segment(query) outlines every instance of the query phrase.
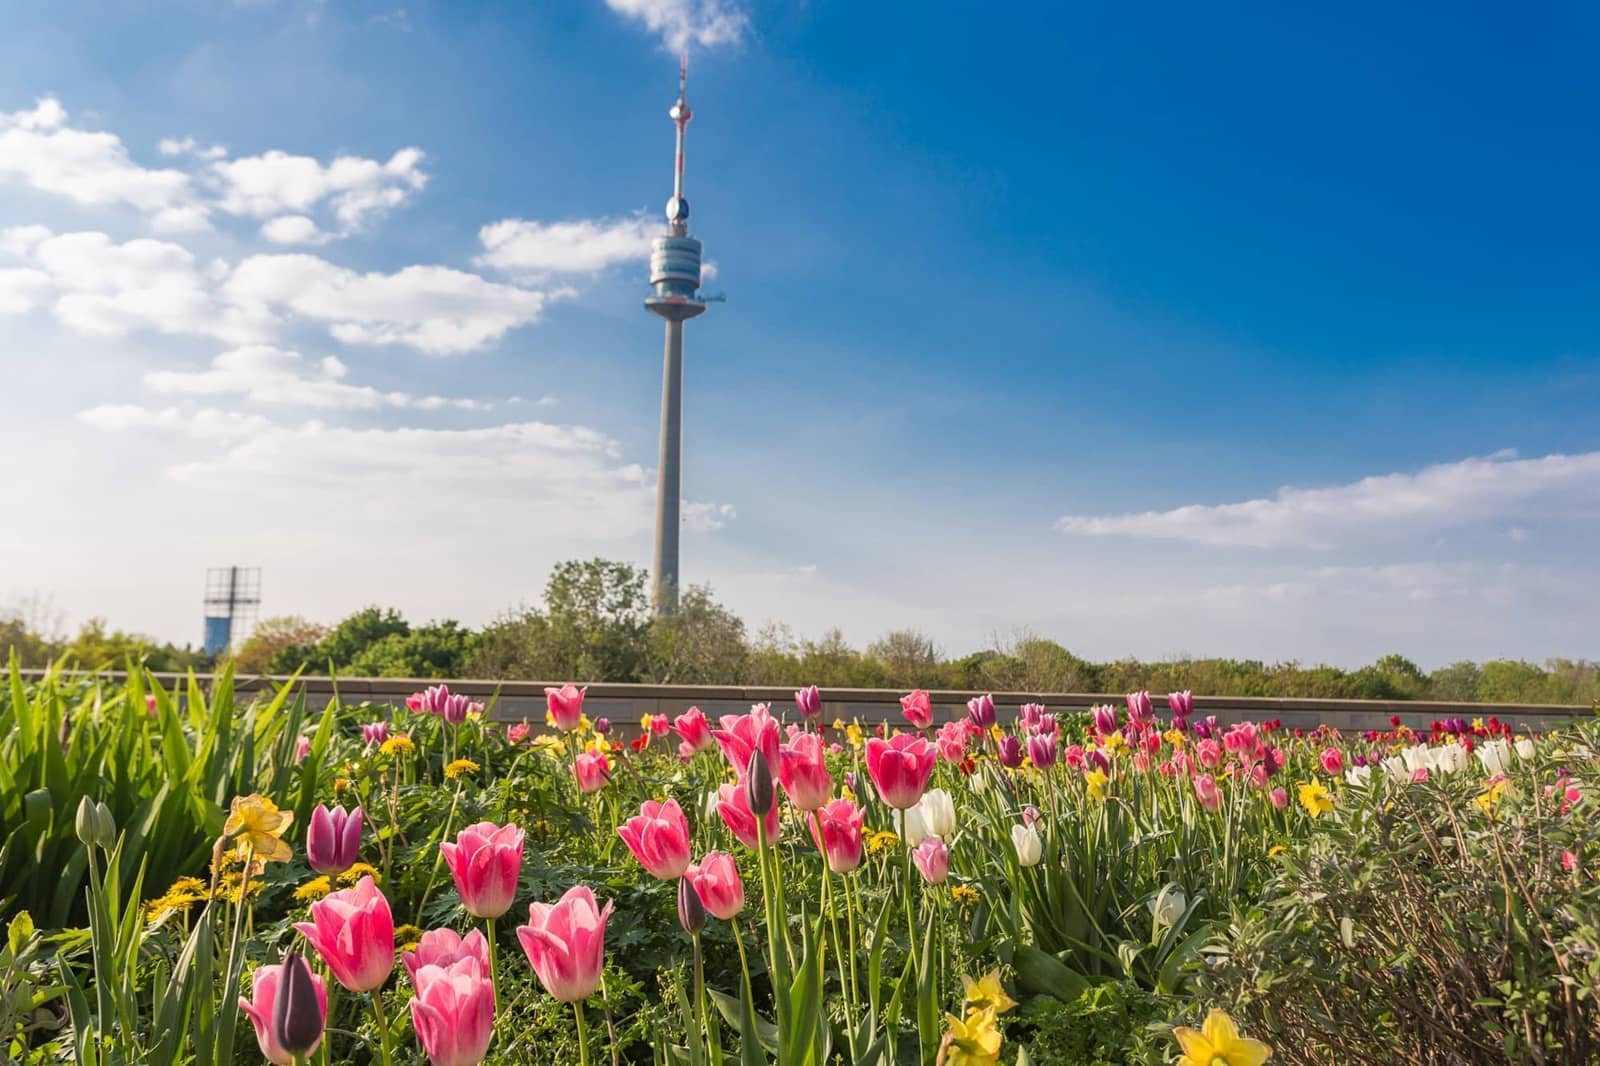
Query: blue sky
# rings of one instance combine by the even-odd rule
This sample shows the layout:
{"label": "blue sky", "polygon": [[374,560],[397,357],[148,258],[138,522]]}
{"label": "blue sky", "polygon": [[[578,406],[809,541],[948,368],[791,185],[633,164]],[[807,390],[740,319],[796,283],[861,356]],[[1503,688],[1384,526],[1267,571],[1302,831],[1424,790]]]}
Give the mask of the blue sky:
{"label": "blue sky", "polygon": [[724,303],[688,328],[685,572],[745,615],[814,636],[833,623],[861,642],[896,624],[923,628],[954,653],[1035,631],[1095,657],[1213,654],[1355,663],[1397,650],[1433,666],[1459,657],[1594,655],[1600,573],[1591,548],[1600,505],[1600,209],[1595,198],[1600,81],[1586,52],[1598,19],[1574,4],[1516,23],[1489,9],[1352,7],[1329,13],[662,0],[574,0],[544,5],[335,0],[60,4],[11,12],[0,50],[0,437],[22,516],[0,525],[0,603],[45,595],[72,623],[94,614],[172,639],[196,639],[204,567],[262,565],[266,611],[332,619],[369,601],[477,623],[536,595],[552,561],[586,554],[648,561],[659,394],[660,324],[644,312],[645,253],[670,187],[675,50],[691,51],[688,191]]}

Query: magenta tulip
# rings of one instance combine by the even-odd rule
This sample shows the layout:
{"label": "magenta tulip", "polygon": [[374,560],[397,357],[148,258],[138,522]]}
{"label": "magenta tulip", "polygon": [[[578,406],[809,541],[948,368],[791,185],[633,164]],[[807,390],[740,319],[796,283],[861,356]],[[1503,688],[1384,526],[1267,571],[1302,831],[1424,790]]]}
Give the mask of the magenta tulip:
{"label": "magenta tulip", "polygon": [[927,786],[938,757],[935,748],[921,737],[913,734],[899,734],[888,740],[874,737],[866,742],[865,756],[869,774],[883,801],[891,807],[903,810],[916,805]]}
{"label": "magenta tulip", "polygon": [[863,845],[862,832],[864,814],[860,807],[848,799],[839,798],[816,809],[812,823],[812,834],[818,850],[824,857],[830,871],[835,874],[843,874],[857,868],[861,862]]}
{"label": "magenta tulip", "polygon": [[676,880],[684,874],[692,858],[689,829],[686,817],[676,801],[671,799],[664,803],[649,799],[643,803],[639,813],[615,830],[640,863],[652,876],[665,881]]}
{"label": "magenta tulip", "polygon": [[547,710],[550,719],[557,729],[567,732],[573,731],[579,726],[582,716],[582,709],[587,686],[580,688],[566,682],[561,688],[546,688]]}
{"label": "magenta tulip", "polygon": [[1024,733],[1030,733],[1034,731],[1040,722],[1047,715],[1047,706],[1037,703],[1023,704],[1019,710],[1019,725]]}
{"label": "magenta tulip", "polygon": [[821,712],[822,704],[820,691],[816,685],[811,685],[795,691],[794,698],[797,709],[802,716],[808,719],[816,718]]}
{"label": "magenta tulip", "polygon": [[[282,963],[274,965],[262,965],[255,970],[252,981],[252,997],[248,1000],[241,997],[238,1001],[239,1008],[249,1019],[255,1031],[259,1049],[265,1058],[276,1066],[290,1066],[295,1061],[293,1055],[280,1044],[275,1030],[274,1019],[278,997],[283,984],[285,967]],[[325,1026],[327,1010],[327,989],[322,979],[308,972],[322,1021]],[[320,1039],[311,1045],[313,1051]]]}
{"label": "magenta tulip", "polygon": [[428,966],[449,968],[463,960],[475,960],[484,975],[490,974],[491,965],[487,940],[481,931],[474,929],[465,938],[449,927],[426,931],[418,941],[415,950],[401,952],[401,962],[415,985],[418,971]]}
{"label": "magenta tulip", "polygon": [[1023,758],[1022,744],[1016,736],[1008,734],[1000,739],[997,746],[997,758],[1004,767],[1015,769],[1021,765]]}
{"label": "magenta tulip", "polygon": [[721,728],[711,734],[736,774],[743,775],[747,772],[752,752],[759,750],[764,756],[769,767],[779,767],[781,738],[779,724],[766,704],[755,704],[747,715],[723,715],[720,720]]}
{"label": "magenta tulip", "polygon": [[[759,850],[758,821],[750,805],[750,792],[747,778],[742,775],[736,784],[723,784],[718,791],[717,811],[723,822],[741,844],[752,850]],[[765,841],[769,847],[777,841],[781,829],[780,810],[778,804],[772,804],[762,824],[765,832]]]}
{"label": "magenta tulip", "polygon": [[588,750],[580,753],[575,759],[574,768],[575,777],[581,791],[586,794],[597,792],[609,783],[609,760],[605,753],[595,750]]}
{"label": "magenta tulip", "polygon": [[613,905],[609,900],[603,910],[599,908],[592,892],[586,885],[571,887],[555,905],[536,902],[529,904],[529,924],[516,928],[517,936],[538,978],[551,995],[564,1002],[579,1002],[592,995],[599,983],[603,967],[605,930]]}
{"label": "magenta tulip", "polygon": [[481,918],[498,918],[509,910],[516,892],[522,859],[524,832],[513,824],[499,826],[489,822],[480,822],[462,829],[455,842],[440,843],[440,850],[450,870],[459,896],[468,913]]}
{"label": "magenta tulip", "polygon": [[1058,757],[1058,742],[1056,734],[1036,733],[1027,738],[1026,746],[1029,759],[1035,767],[1041,770],[1049,770],[1056,764]]}
{"label": "magenta tulip", "polygon": [[907,722],[919,729],[929,729],[933,721],[933,712],[930,695],[926,690],[917,689],[900,698],[903,716]]}
{"label": "magenta tulip", "polygon": [[832,792],[833,782],[825,761],[823,740],[817,733],[801,733],[780,751],[780,781],[786,793],[796,808],[803,811],[815,810],[827,802]]}
{"label": "magenta tulip", "polygon": [[685,762],[695,754],[710,747],[714,742],[706,716],[698,707],[692,707],[672,721],[672,728],[680,736],[679,755]]}
{"label": "magenta tulip", "polygon": [[967,704],[969,718],[972,724],[981,730],[986,730],[995,724],[996,718],[996,706],[992,695],[986,694],[970,699]]}
{"label": "magenta tulip", "polygon": [[730,854],[711,850],[699,862],[688,867],[685,876],[693,885],[705,909],[714,916],[725,921],[731,920],[742,911],[745,901],[743,884],[736,862]]}
{"label": "magenta tulip", "polygon": [[311,905],[312,923],[298,923],[294,926],[318,952],[337,981],[351,992],[368,992],[378,989],[385,983],[394,966],[394,922],[388,901],[370,876],[363,876],[354,888],[337,891]]}
{"label": "magenta tulip", "polygon": [[1168,694],[1169,707],[1175,724],[1181,728],[1183,723],[1192,715],[1194,706],[1192,693],[1188,690]]}
{"label": "magenta tulip", "polygon": [[1139,725],[1149,721],[1153,716],[1153,704],[1148,690],[1128,694],[1126,700],[1130,724]]}
{"label": "magenta tulip", "polygon": [[389,738],[390,732],[389,722],[384,721],[377,721],[370,723],[366,723],[361,726],[363,741],[369,747],[380,745]]}
{"label": "magenta tulip", "polygon": [[331,809],[319,804],[314,808],[309,821],[306,844],[306,854],[309,865],[319,874],[336,875],[348,869],[358,861],[363,822],[363,810],[358,807],[353,812],[337,806]]}
{"label": "magenta tulip", "polygon": [[486,1057],[493,1034],[495,1000],[492,979],[474,959],[464,958],[449,966],[425,965],[413,975],[415,994],[409,1004],[416,1035],[432,1066],[478,1066]]}
{"label": "magenta tulip", "polygon": [[912,851],[912,859],[926,881],[935,885],[942,884],[948,876],[949,860],[949,849],[939,837],[929,835]]}
{"label": "magenta tulip", "polygon": [[1116,709],[1108,705],[1100,705],[1092,708],[1091,715],[1093,731],[1098,735],[1105,736],[1117,731],[1118,727],[1118,718]]}

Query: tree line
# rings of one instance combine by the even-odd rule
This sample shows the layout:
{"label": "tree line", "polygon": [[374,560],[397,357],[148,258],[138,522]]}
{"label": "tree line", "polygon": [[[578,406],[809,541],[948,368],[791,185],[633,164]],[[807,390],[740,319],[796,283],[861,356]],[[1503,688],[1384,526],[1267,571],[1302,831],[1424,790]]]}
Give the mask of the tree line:
{"label": "tree line", "polygon": [[[1208,695],[1600,704],[1600,662],[1551,658],[1541,665],[1522,660],[1460,661],[1428,673],[1396,653],[1357,669],[1256,660],[1208,659],[1088,661],[1049,639],[1026,634],[959,657],[949,657],[930,638],[912,629],[895,630],[859,649],[834,628],[817,639],[797,638],[786,626],[770,624],[752,631],[703,585],[684,589],[676,615],[656,620],[650,610],[648,574],[626,563],[595,559],[557,565],[538,604],[514,609],[476,631],[452,620],[413,624],[394,608],[367,607],[328,627],[293,615],[264,619],[230,656],[236,671],[247,673],[335,672],[349,676],[511,679],[885,688],[937,688],[1037,692],[1191,691]],[[203,652],[109,629],[101,619],[90,620],[72,638],[47,636],[36,609],[0,612],[0,650],[12,648],[26,667],[64,659],[83,668],[116,667],[134,659],[154,670],[208,669],[218,664]]]}

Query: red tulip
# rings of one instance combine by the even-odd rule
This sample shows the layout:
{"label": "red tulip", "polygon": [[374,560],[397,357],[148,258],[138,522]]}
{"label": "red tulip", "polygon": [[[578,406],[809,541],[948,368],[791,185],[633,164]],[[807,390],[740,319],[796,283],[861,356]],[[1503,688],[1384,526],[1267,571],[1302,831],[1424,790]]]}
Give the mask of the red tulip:
{"label": "red tulip", "polygon": [[797,809],[804,811],[814,810],[827,802],[832,792],[833,781],[826,765],[822,739],[817,733],[802,733],[780,750],[780,780],[786,793]]}
{"label": "red tulip", "polygon": [[311,905],[312,922],[294,924],[322,957],[333,977],[346,988],[355,992],[368,992],[382,987],[394,967],[394,925],[389,903],[370,876],[363,876],[354,888],[334,892]]}
{"label": "red tulip", "polygon": [[[238,1001],[239,1008],[249,1019],[255,1031],[260,1051],[267,1060],[277,1066],[290,1066],[294,1061],[294,1056],[280,1044],[274,1026],[274,1018],[278,996],[282,988],[285,964],[259,966],[255,971],[252,980],[252,997],[248,1000],[241,997]],[[324,981],[314,974],[309,974],[322,1020],[325,1025],[327,1009],[327,991]],[[319,1040],[308,1050],[314,1050]]]}
{"label": "red tulip", "polygon": [[865,754],[868,772],[885,804],[898,809],[905,809],[917,804],[926,788],[937,760],[937,752],[923,737],[912,734],[899,734],[888,740],[874,738],[867,740]]}
{"label": "red tulip", "polygon": [[933,711],[929,694],[926,690],[917,689],[900,698],[903,717],[912,725],[919,729],[929,729],[933,721]]}
{"label": "red tulip", "polygon": [[[717,810],[724,823],[740,843],[752,850],[759,850],[758,819],[751,809],[747,779],[742,775],[736,784],[724,784],[719,788]],[[778,838],[781,829],[780,810],[778,804],[772,804],[764,820],[765,839],[770,847]]]}
{"label": "red tulip", "polygon": [[862,839],[863,811],[851,800],[839,798],[818,808],[812,822],[812,835],[819,851],[824,857],[830,871],[835,874],[844,874],[858,867],[862,857]]}
{"label": "red tulip", "polygon": [[587,686],[580,688],[566,682],[560,689],[546,687],[547,711],[556,728],[568,732],[577,729],[582,717],[582,709]]}
{"label": "red tulip", "polygon": [[745,899],[742,881],[734,858],[726,853],[711,851],[706,854],[699,863],[688,867],[685,876],[691,882],[706,910],[721,920],[731,920],[743,910]]}
{"label": "red tulip", "polygon": [[454,843],[447,842],[440,844],[440,850],[451,872],[458,893],[467,912],[480,918],[498,918],[509,910],[516,893],[522,858],[524,832],[512,823],[502,827],[490,822],[480,822],[462,829]]}
{"label": "red tulip", "polygon": [[646,871],[658,879],[672,881],[683,875],[691,860],[691,846],[687,819],[676,801],[670,799],[664,803],[648,799],[641,805],[640,814],[630,819],[616,830]]}
{"label": "red tulip", "polygon": [[539,980],[551,995],[564,1002],[578,1002],[590,997],[598,986],[603,968],[606,924],[614,906],[610,901],[600,910],[591,889],[580,884],[568,890],[556,904],[530,903],[528,925],[516,927],[517,936]]}

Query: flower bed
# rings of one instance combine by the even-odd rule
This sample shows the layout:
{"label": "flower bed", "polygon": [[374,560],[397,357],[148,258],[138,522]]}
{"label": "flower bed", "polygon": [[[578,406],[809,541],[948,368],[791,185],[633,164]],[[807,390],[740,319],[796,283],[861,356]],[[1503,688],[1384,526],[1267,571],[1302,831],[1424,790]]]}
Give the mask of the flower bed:
{"label": "flower bed", "polygon": [[0,703],[0,901],[11,933],[0,963],[0,1056],[23,1062],[116,1062],[645,1063],[1185,1063],[1332,1062],[1586,1062],[1600,1050],[1600,896],[1587,872],[1596,848],[1587,795],[1596,768],[1592,725],[1535,740],[1488,720],[1350,735],[1198,720],[1182,692],[1159,717],[1147,693],[1077,716],[974,699],[961,719],[937,723],[924,692],[904,699],[905,726],[878,734],[819,717],[819,693],[710,722],[699,710],[626,728],[585,717],[581,688],[550,690],[547,728],[490,723],[482,707],[435,687],[396,707],[336,704],[310,711],[283,696],[236,709],[225,678],[212,693],[148,691],[137,674],[124,684],[14,680]]}

